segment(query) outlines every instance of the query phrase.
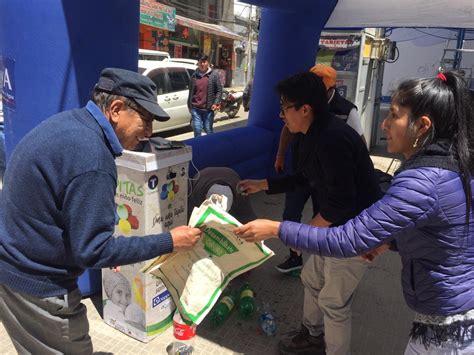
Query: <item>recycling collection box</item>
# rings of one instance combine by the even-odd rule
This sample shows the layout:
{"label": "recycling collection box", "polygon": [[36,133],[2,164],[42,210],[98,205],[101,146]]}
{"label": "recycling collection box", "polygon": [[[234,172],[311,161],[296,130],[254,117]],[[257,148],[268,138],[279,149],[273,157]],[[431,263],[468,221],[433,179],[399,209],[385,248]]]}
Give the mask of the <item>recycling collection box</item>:
{"label": "recycling collection box", "polygon": [[[151,152],[140,152],[124,151],[122,156],[116,159],[118,178],[115,200],[116,208],[115,235],[132,236],[142,236],[162,233],[180,225],[187,225],[187,185],[189,162],[192,157],[191,147],[187,146],[179,149],[157,150],[150,145]],[[139,272],[145,266],[145,262],[122,266],[116,271],[112,269],[102,269],[102,282],[103,316],[105,322],[115,328],[143,342],[147,342],[161,333],[171,325],[175,306],[168,291],[160,279],[150,274]]]}

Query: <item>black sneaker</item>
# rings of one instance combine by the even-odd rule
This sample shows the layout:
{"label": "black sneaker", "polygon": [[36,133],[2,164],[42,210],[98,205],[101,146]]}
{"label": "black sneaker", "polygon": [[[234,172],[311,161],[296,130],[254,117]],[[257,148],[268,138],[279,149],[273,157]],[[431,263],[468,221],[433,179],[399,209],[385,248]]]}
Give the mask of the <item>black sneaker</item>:
{"label": "black sneaker", "polygon": [[290,251],[290,255],[284,262],[280,264],[275,267],[279,272],[284,273],[289,273],[293,271],[301,270],[303,266],[303,262],[302,255],[298,255],[295,251]]}
{"label": "black sneaker", "polygon": [[301,325],[301,329],[297,331],[288,333],[287,332],[288,338],[281,340],[278,344],[278,350],[281,355],[297,354],[301,355],[305,354],[310,355],[325,355],[325,347],[324,334],[317,336],[313,336],[309,334],[309,330],[303,325]]}

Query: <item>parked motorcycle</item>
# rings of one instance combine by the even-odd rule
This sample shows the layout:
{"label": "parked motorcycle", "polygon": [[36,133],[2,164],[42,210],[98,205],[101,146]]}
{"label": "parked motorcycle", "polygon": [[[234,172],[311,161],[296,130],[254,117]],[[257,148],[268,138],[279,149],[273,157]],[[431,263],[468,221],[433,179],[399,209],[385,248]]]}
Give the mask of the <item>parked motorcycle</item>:
{"label": "parked motorcycle", "polygon": [[242,99],[243,93],[241,92],[236,92],[232,90],[231,91],[223,90],[220,107],[220,112],[225,112],[229,118],[234,118],[237,114],[239,110],[242,103]]}

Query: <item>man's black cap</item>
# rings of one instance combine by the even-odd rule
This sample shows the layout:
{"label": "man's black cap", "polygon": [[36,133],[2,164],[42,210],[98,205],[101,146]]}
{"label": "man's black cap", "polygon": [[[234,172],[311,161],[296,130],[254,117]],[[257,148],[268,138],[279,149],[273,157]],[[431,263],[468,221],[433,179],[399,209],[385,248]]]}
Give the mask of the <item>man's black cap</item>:
{"label": "man's black cap", "polygon": [[154,116],[155,119],[159,121],[167,121],[170,117],[157,103],[156,84],[149,78],[136,72],[118,68],[105,68],[102,71],[98,82],[95,87],[97,89],[111,94],[123,96],[132,99]]}

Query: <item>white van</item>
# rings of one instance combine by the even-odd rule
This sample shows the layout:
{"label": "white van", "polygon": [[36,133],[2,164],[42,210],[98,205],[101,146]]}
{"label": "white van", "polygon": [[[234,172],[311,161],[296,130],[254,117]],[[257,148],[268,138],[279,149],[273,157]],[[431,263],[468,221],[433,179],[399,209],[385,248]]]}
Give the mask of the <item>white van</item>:
{"label": "white van", "polygon": [[162,61],[168,59],[170,59],[170,56],[168,52],[152,50],[143,49],[139,49],[139,60],[150,61]]}
{"label": "white van", "polygon": [[145,67],[139,67],[139,72],[148,77],[157,85],[157,100],[159,105],[170,115],[170,119],[165,122],[153,121],[153,133],[155,133],[188,126],[190,122],[191,116],[187,106],[187,102],[189,94],[190,80],[191,76],[197,68],[194,64],[178,63],[169,61],[161,61]]}
{"label": "white van", "polygon": [[170,59],[170,57],[169,53],[161,51],[143,49],[139,49],[139,59],[138,61],[139,73],[143,73],[143,69],[145,68],[152,67],[158,63],[162,62],[162,61]]}

